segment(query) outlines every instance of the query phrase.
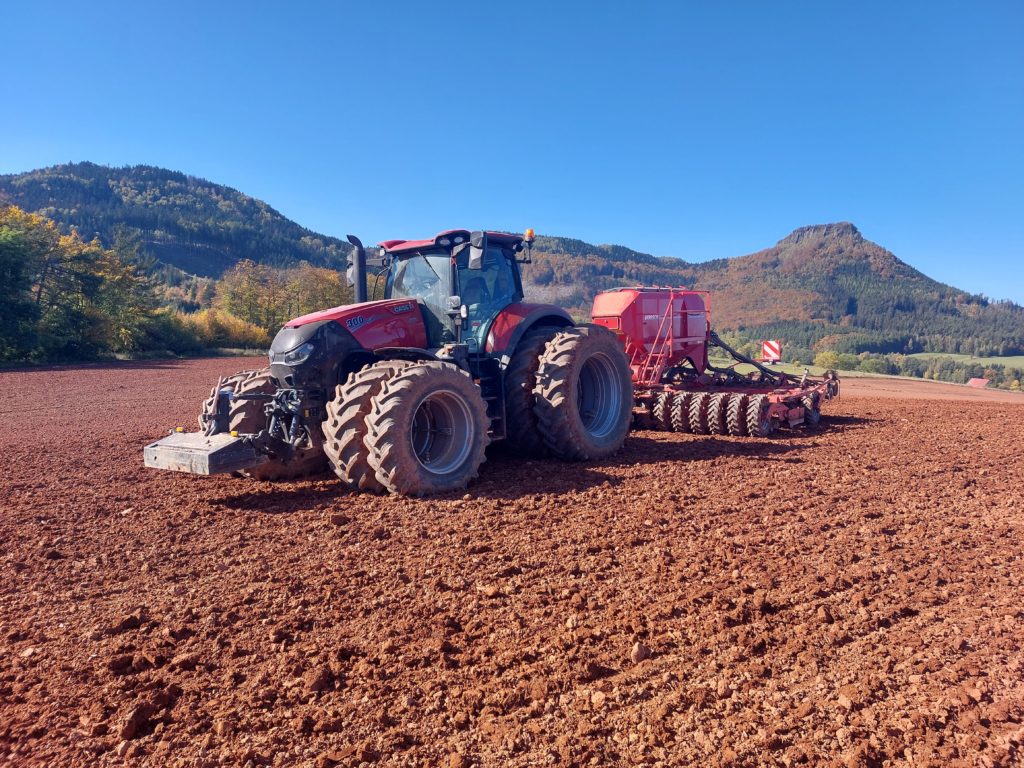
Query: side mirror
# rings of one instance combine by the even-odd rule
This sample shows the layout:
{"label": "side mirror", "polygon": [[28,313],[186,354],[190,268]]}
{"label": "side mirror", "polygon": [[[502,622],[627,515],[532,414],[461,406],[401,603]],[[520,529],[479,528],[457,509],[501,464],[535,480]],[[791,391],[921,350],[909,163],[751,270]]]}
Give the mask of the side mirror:
{"label": "side mirror", "polygon": [[487,237],[485,232],[478,231],[471,233],[470,239],[470,253],[467,266],[469,270],[480,270],[483,266],[483,259],[487,244]]}

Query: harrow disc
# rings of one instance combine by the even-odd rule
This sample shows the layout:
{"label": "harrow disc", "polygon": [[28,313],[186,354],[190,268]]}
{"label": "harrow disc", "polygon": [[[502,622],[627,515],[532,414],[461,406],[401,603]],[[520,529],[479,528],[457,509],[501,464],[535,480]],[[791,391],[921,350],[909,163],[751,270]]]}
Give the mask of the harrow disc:
{"label": "harrow disc", "polygon": [[821,420],[820,403],[820,397],[816,392],[801,399],[801,404],[805,411],[804,416],[804,425],[811,427],[817,427]]}

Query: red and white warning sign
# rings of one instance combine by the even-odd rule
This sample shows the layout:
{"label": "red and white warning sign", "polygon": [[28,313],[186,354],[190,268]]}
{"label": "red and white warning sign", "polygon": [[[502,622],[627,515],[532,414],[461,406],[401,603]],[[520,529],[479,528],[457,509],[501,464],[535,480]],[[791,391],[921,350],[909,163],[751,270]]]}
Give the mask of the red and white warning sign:
{"label": "red and white warning sign", "polygon": [[767,340],[763,342],[762,349],[762,359],[766,362],[781,362],[781,342],[777,340]]}

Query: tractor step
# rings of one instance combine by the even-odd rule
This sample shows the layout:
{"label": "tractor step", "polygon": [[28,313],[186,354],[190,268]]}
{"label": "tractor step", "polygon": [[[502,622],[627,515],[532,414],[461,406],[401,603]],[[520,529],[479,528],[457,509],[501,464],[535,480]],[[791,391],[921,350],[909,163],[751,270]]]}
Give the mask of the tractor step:
{"label": "tractor step", "polygon": [[198,432],[186,433],[174,433],[144,447],[144,462],[146,467],[204,475],[228,473],[260,465],[268,460],[268,456],[256,452],[251,443],[243,438],[224,433],[208,436]]}

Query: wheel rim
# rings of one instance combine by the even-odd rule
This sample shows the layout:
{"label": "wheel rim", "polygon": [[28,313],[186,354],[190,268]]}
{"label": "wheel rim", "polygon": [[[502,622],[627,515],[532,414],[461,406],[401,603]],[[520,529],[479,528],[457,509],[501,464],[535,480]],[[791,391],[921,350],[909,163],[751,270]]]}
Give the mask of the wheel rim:
{"label": "wheel rim", "polygon": [[582,366],[577,383],[577,407],[583,426],[590,435],[596,438],[604,437],[613,431],[618,423],[622,402],[622,393],[619,386],[615,366],[611,358],[603,354],[596,354],[585,360]]}
{"label": "wheel rim", "polygon": [[410,438],[415,457],[422,467],[435,474],[446,474],[457,469],[465,462],[471,451],[474,435],[472,415],[462,397],[450,390],[438,390],[429,394],[419,402],[414,413]]}

